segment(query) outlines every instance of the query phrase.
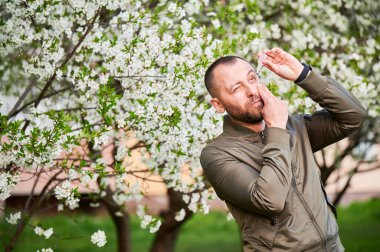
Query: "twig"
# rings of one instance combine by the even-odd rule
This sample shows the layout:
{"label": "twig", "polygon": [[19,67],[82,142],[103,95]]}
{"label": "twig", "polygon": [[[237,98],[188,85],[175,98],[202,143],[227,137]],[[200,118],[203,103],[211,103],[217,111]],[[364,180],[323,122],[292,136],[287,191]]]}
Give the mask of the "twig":
{"label": "twig", "polygon": [[90,162],[95,163],[93,162],[95,161],[86,159],[78,158],[55,158],[52,160],[57,161],[62,161],[66,160],[77,161],[83,161],[81,160],[88,162]]}
{"label": "twig", "polygon": [[[17,110],[10,113],[9,112],[8,118],[12,117],[16,115],[21,111],[27,107],[31,105],[37,101],[38,100],[35,100],[31,101],[25,104],[19,109],[17,109]],[[45,99],[58,94],[66,91],[67,90],[71,89],[72,88],[71,86],[66,88],[65,88],[49,94],[43,97],[42,98],[41,100]]]}
{"label": "twig", "polygon": [[[88,126],[99,126],[103,125],[102,121],[100,121],[91,125]],[[80,130],[86,127],[87,126],[83,126],[72,130],[72,132],[75,131]]]}
{"label": "twig", "polygon": [[22,95],[21,95],[16,103],[10,112],[9,111],[8,118],[13,116],[17,114],[19,112],[17,111],[16,113],[17,108],[19,107],[26,97],[35,84],[36,84],[35,79],[33,79],[28,86],[24,91]]}
{"label": "twig", "polygon": [[[52,83],[55,79],[56,75],[56,71],[64,66],[73,56],[78,48],[82,43],[89,33],[93,27],[96,20],[100,13],[100,9],[98,9],[90,24],[87,25],[87,29],[83,36],[81,37],[76,45],[71,52],[67,54],[64,60],[61,64],[55,71],[51,77],[50,77],[34,104],[35,107],[37,107],[42,99],[43,99],[45,93],[49,88]],[[26,120],[25,125],[24,123],[23,131],[25,131],[28,126],[30,122],[30,120]]]}
{"label": "twig", "polygon": [[27,210],[30,204],[32,198],[34,194],[35,189],[38,182],[43,169],[42,168],[37,172],[36,170],[37,176],[37,177],[35,181],[34,182],[31,193],[29,195],[26,203],[24,209],[24,213],[27,213]]}

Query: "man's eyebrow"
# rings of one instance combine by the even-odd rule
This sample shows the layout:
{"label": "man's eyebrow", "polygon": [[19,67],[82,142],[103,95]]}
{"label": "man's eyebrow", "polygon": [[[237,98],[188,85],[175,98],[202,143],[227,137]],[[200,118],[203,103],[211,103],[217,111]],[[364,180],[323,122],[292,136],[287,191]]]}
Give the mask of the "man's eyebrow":
{"label": "man's eyebrow", "polygon": [[247,74],[247,77],[251,72],[256,73],[253,69],[250,69]]}
{"label": "man's eyebrow", "polygon": [[[230,85],[230,89],[232,90],[234,86],[235,86],[241,83],[241,81],[239,81],[235,83]],[[250,73],[252,73],[256,74],[254,70],[252,69],[250,69],[247,74],[248,77]]]}
{"label": "man's eyebrow", "polygon": [[234,86],[235,86],[241,83],[241,81],[239,81],[235,83],[230,85],[230,89],[232,90]]}

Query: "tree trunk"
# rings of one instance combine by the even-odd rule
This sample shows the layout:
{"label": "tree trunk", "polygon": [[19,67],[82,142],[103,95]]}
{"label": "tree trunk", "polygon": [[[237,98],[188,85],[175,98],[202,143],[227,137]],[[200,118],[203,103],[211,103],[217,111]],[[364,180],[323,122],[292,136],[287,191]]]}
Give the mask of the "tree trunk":
{"label": "tree trunk", "polygon": [[[182,225],[184,223],[189,219],[190,219],[193,214],[187,207],[187,205],[182,199],[182,193],[169,188],[168,190],[169,202],[169,210],[160,214],[164,217],[164,220],[158,231],[154,240],[150,252],[170,252],[174,251],[175,244]],[[175,218],[177,212],[181,210],[181,209],[185,209],[186,213],[185,217],[182,221],[178,222]]]}
{"label": "tree trunk", "polygon": [[[112,199],[112,195],[113,193],[112,191],[108,186],[106,190],[107,192],[106,200],[105,198],[103,201],[113,221],[116,228],[117,238],[117,251],[120,252],[130,252],[131,250],[131,244],[130,219],[129,214],[125,211],[123,211],[119,205]],[[116,212],[120,212],[124,215],[120,216],[115,215]]]}
{"label": "tree trunk", "polygon": [[26,226],[26,222],[22,220],[18,225],[15,233],[12,237],[11,240],[6,246],[4,250],[5,252],[9,252],[12,251],[21,234],[25,228]]}

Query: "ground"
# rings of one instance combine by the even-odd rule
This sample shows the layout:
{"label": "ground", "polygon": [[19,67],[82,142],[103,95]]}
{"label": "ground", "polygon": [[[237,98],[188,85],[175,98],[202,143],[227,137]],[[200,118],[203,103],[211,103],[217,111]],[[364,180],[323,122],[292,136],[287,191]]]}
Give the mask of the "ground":
{"label": "ground", "polygon": [[[50,247],[55,251],[78,251],[116,251],[116,244],[113,224],[110,218],[79,214],[70,217],[66,216],[38,217],[32,219],[31,224],[37,225],[41,222],[44,228],[54,227],[54,234],[62,239],[52,237],[47,240],[34,234],[33,227],[28,227],[22,235],[14,251],[18,252],[31,251],[35,251],[38,249]],[[227,221],[224,213],[215,211],[207,215],[196,215],[184,225],[182,231],[176,244],[175,252],[205,251],[210,252],[221,252],[240,251],[240,238],[237,225],[234,221]],[[347,251],[353,252],[358,251],[379,251],[380,243],[380,199],[367,201],[363,203],[354,203],[347,207],[338,209],[338,220],[340,228],[340,236],[343,244]],[[149,251],[149,247],[154,235],[147,230],[140,229],[137,217],[132,216],[132,245],[133,251],[140,252]],[[107,244],[100,249],[90,242],[90,235],[99,229],[105,230],[107,237]],[[5,240],[9,240],[10,235],[14,233],[15,227],[7,223],[3,218],[0,222],[0,234]],[[3,242],[0,246],[0,250],[3,250]]]}

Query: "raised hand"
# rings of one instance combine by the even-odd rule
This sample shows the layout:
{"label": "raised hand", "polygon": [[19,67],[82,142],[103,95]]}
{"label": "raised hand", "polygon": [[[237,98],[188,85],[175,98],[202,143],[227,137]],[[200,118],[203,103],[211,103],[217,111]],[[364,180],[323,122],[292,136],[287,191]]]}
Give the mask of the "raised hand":
{"label": "raised hand", "polygon": [[292,55],[279,48],[274,48],[270,50],[265,50],[257,55],[259,57],[266,53],[267,57],[262,62],[263,66],[275,73],[282,78],[293,81],[295,81],[301,73],[303,69],[303,65]]}
{"label": "raised hand", "polygon": [[286,102],[274,96],[266,86],[262,84],[258,84],[259,95],[263,101],[264,105],[262,111],[264,120],[268,127],[276,127],[286,129],[286,126],[288,118],[288,106]]}

